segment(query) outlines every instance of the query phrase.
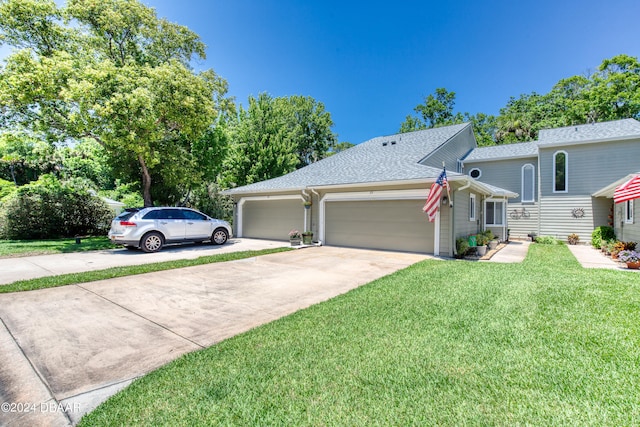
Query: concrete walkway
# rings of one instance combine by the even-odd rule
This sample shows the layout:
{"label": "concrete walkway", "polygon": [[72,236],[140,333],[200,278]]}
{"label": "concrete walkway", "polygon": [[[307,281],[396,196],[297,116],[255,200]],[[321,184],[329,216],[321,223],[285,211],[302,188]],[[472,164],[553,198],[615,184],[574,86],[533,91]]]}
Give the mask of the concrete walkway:
{"label": "concrete walkway", "polygon": [[299,250],[230,262],[213,264],[27,292],[0,294],[0,404],[0,426],[64,426],[76,423],[82,416],[135,379],[189,352],[205,348],[225,339],[304,308],[331,298],[429,257],[418,254],[326,247],[312,247]]}
{"label": "concrete walkway", "polygon": [[589,245],[568,245],[569,249],[579,262],[584,268],[595,268],[614,269],[634,272],[638,272],[638,270],[633,270],[629,269],[623,264],[612,260],[609,256],[605,256],[602,252]]}

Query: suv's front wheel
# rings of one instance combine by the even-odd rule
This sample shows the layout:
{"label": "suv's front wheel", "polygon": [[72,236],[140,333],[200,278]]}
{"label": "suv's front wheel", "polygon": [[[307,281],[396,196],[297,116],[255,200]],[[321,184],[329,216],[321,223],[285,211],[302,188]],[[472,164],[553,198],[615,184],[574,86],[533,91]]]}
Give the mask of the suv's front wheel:
{"label": "suv's front wheel", "polygon": [[143,251],[148,253],[153,252],[159,251],[162,247],[164,243],[163,237],[160,233],[156,232],[150,232],[143,237],[141,241],[140,247]]}
{"label": "suv's front wheel", "polygon": [[218,228],[213,232],[211,240],[212,242],[213,243],[217,245],[221,245],[225,243],[228,239],[228,232],[223,228]]}

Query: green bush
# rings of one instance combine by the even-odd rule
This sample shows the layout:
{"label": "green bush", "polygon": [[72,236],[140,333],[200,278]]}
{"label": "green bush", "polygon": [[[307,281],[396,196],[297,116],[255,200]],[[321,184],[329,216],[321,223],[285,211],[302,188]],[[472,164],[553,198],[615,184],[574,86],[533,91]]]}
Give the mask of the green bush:
{"label": "green bush", "polygon": [[0,202],[6,197],[11,194],[15,191],[16,187],[14,183],[0,178]]}
{"label": "green bush", "polygon": [[0,232],[3,238],[10,239],[39,239],[69,237],[80,235],[100,235],[105,234],[113,217],[113,212],[102,199],[91,194],[87,188],[77,187],[70,183],[62,183],[52,176],[43,174],[38,181],[19,187],[16,192],[8,197],[3,204],[0,221],[2,228]]}
{"label": "green bush", "polygon": [[615,233],[613,228],[608,226],[600,226],[596,227],[592,233],[592,239],[591,243],[594,248],[600,249],[603,241],[608,241],[616,239]]}
{"label": "green bush", "polygon": [[463,258],[469,249],[469,246],[468,239],[463,237],[460,237],[456,239],[456,258]]}
{"label": "green bush", "polygon": [[535,239],[535,243],[550,245],[559,245],[563,244],[563,242],[551,236],[537,236]]}

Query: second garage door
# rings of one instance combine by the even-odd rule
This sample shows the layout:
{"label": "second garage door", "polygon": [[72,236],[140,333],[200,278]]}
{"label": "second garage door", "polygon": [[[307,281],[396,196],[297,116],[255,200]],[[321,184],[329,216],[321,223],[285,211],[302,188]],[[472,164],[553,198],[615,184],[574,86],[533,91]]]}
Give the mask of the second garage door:
{"label": "second garage door", "polygon": [[326,244],[331,245],[428,253],[433,253],[434,243],[434,224],[429,222],[427,216],[422,210],[424,200],[379,200],[375,201],[327,201],[325,209],[325,236]]}

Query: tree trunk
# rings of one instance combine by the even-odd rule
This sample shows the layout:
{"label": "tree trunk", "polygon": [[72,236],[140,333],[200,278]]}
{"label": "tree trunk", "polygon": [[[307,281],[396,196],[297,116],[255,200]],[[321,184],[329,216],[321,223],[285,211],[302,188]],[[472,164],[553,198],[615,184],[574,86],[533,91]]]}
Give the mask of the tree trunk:
{"label": "tree trunk", "polygon": [[151,186],[151,177],[145,161],[141,153],[140,155],[139,153],[138,158],[142,171],[143,196],[144,204],[145,207],[149,207],[153,206],[153,202],[151,196],[150,190]]}

